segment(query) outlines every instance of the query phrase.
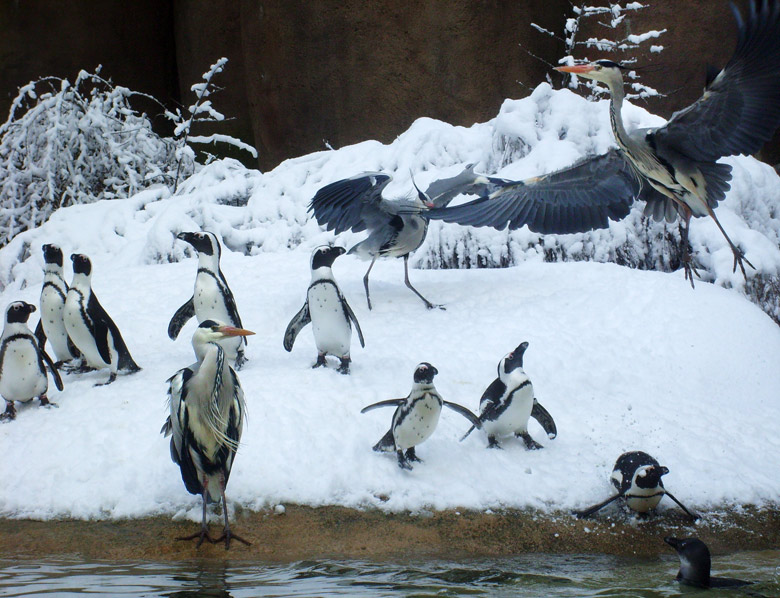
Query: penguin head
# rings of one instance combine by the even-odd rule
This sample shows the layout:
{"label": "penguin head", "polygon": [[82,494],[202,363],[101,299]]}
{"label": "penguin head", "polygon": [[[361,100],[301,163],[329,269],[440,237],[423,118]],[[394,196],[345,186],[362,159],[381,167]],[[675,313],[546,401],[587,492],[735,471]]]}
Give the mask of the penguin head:
{"label": "penguin head", "polygon": [[688,584],[706,587],[710,585],[711,560],[710,552],[705,543],[694,537],[680,539],[673,537],[666,537],[663,541],[675,549],[680,560],[680,570],[678,574],[678,580]]}
{"label": "penguin head", "polygon": [[346,252],[345,248],[338,246],[331,246],[326,245],[315,248],[311,257],[311,270],[315,270],[324,267],[331,268],[335,259]]}
{"label": "penguin head", "polygon": [[73,265],[73,270],[74,274],[83,274],[89,276],[91,273],[91,261],[86,255],[82,254],[72,254],[71,258]]}
{"label": "penguin head", "polygon": [[414,374],[414,383],[432,383],[434,377],[439,371],[429,363],[423,362],[416,367]]}
{"label": "penguin head", "polygon": [[51,244],[44,244],[42,247],[45,263],[50,264],[55,264],[61,267],[63,266],[63,254],[61,249],[57,245]]}
{"label": "penguin head", "polygon": [[21,301],[17,301],[8,305],[6,312],[6,323],[26,323],[30,314],[36,311],[36,307],[34,305]]}
{"label": "penguin head", "polygon": [[670,472],[667,467],[659,465],[645,465],[637,468],[633,480],[636,485],[640,488],[646,489],[650,489],[658,487],[664,487],[660,478]]}
{"label": "penguin head", "polygon": [[527,342],[522,342],[517,348],[503,357],[498,367],[498,372],[499,378],[510,373],[515,370],[523,367],[523,357],[529,343]]}
{"label": "penguin head", "polygon": [[185,241],[197,250],[199,254],[214,256],[218,259],[221,257],[221,247],[215,233],[205,232],[183,232],[178,234],[177,238]]}

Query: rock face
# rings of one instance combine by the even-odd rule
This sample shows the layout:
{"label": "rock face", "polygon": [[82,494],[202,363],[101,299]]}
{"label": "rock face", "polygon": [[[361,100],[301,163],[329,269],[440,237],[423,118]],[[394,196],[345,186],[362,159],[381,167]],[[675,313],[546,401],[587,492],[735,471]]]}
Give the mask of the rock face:
{"label": "rock face", "polygon": [[[10,0],[0,4],[0,113],[5,115],[18,87],[35,78],[50,75],[72,78],[81,70],[103,64],[103,74],[118,84],[153,95],[168,105],[192,103],[190,87],[222,55],[230,59],[217,84],[225,89],[214,97],[214,107],[231,119],[212,129],[241,138],[259,148],[258,166],[267,170],[286,158],[369,139],[392,140],[418,117],[426,116],[465,126],[494,117],[504,97],[521,97],[545,77],[564,51],[561,43],[530,28],[531,21],[559,34],[571,12],[570,0],[452,0],[448,2],[399,3],[392,0],[321,2],[300,0],[156,0],[75,2]],[[630,14],[621,25],[623,34],[667,29],[656,42],[664,47],[663,53],[638,54],[639,63],[657,66],[643,73],[643,80],[667,96],[648,100],[647,108],[665,116],[696,99],[702,90],[706,63],[722,66],[734,48],[734,22],[726,0],[646,0],[650,8]],[[780,161],[780,135],[764,150],[763,157],[773,163]],[[582,31],[582,37],[614,35],[593,20]],[[596,51],[583,51],[582,56],[600,57]]]}

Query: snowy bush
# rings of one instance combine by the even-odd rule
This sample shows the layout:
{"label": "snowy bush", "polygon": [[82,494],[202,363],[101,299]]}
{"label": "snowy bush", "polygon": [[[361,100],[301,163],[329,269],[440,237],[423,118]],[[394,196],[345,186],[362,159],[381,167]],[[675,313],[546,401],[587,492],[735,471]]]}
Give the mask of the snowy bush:
{"label": "snowy bush", "polygon": [[[95,73],[81,71],[74,82],[54,77],[41,78],[22,87],[12,105],[8,120],[0,128],[0,244],[4,245],[19,232],[39,226],[57,209],[69,205],[130,196],[151,185],[169,182],[172,178],[171,168],[175,165],[173,144],[154,133],[147,115],[137,113],[130,105],[132,97],[142,95],[112,84]],[[192,161],[183,164],[185,174],[192,174]]]}

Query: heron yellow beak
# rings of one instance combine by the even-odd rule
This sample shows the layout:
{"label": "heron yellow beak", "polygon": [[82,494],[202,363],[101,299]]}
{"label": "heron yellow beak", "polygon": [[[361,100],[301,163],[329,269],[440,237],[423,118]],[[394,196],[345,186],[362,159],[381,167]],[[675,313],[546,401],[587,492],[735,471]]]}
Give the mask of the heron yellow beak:
{"label": "heron yellow beak", "polygon": [[226,336],[245,336],[254,335],[255,333],[251,331],[245,329],[228,326],[223,326],[219,328],[220,332]]}
{"label": "heron yellow beak", "polygon": [[586,74],[594,70],[593,66],[589,64],[579,64],[581,65],[565,66],[559,67],[555,67],[554,70],[565,73],[576,74]]}

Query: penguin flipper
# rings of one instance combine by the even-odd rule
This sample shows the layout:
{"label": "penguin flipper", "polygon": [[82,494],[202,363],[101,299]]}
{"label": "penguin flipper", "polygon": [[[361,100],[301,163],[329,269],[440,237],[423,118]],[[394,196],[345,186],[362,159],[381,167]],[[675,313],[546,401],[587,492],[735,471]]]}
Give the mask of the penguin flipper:
{"label": "penguin flipper", "polygon": [[356,316],[346,300],[342,296],[342,301],[346,312],[347,312],[348,317],[354,324],[357,332],[361,347],[365,348],[365,344],[363,334]]}
{"label": "penguin flipper", "polygon": [[392,434],[392,427],[372,448],[373,451],[380,452],[395,452],[395,443],[393,433]]}
{"label": "penguin flipper", "polygon": [[[242,328],[243,326],[241,320],[233,294],[229,287],[225,278],[220,269],[219,275],[221,282],[222,291],[225,302],[225,306],[229,316],[238,328]],[[247,344],[247,338],[245,335],[242,339],[243,344]]]}
{"label": "penguin flipper", "polygon": [[407,399],[405,398],[400,398],[398,399],[391,399],[385,400],[372,404],[361,409],[361,413],[365,413],[378,408],[394,406],[396,407],[405,403]]}
{"label": "penguin flipper", "polygon": [[602,508],[621,497],[624,494],[619,493],[615,495],[602,502],[580,511],[574,511],[573,514],[580,518],[584,518],[589,516],[600,510]]}
{"label": "penguin flipper", "polygon": [[34,334],[37,340],[39,346],[42,350],[46,343],[47,338],[44,329],[43,331],[42,320],[39,320],[35,330]]}
{"label": "penguin flipper", "polygon": [[175,340],[183,327],[191,318],[195,316],[194,297],[193,296],[179,308],[171,319],[168,326],[168,336],[173,340]]}
{"label": "penguin flipper", "polygon": [[700,519],[699,515],[690,511],[673,495],[665,488],[664,489],[665,494],[671,499],[694,521]]}
{"label": "penguin flipper", "polygon": [[462,415],[472,423],[473,427],[480,428],[482,427],[482,423],[478,416],[477,416],[467,408],[455,403],[447,401],[443,401],[443,404],[453,410]]}
{"label": "penguin flipper", "polygon": [[311,319],[307,300],[299,311],[292,319],[288,325],[284,335],[283,344],[285,350],[289,352],[292,350],[295,340],[300,331],[308,324],[311,322]]}
{"label": "penguin flipper", "polygon": [[552,417],[546,409],[534,397],[531,415],[543,428],[549,439],[554,439],[557,435],[557,427]]}
{"label": "penguin flipper", "polygon": [[64,387],[62,379],[59,372],[50,356],[47,354],[41,345],[39,347],[39,351],[41,356],[47,365],[54,380],[56,388],[60,391],[62,391]]}
{"label": "penguin flipper", "polygon": [[105,319],[101,318],[97,320],[93,320],[93,335],[95,339],[97,349],[101,357],[106,364],[111,364],[111,357],[108,342],[108,335],[109,329],[108,324]]}
{"label": "penguin flipper", "polygon": [[460,442],[461,442],[467,438],[476,427],[476,425],[472,425],[465,434],[461,437]]}
{"label": "penguin flipper", "polygon": [[99,302],[95,294],[91,291],[87,310],[94,323],[94,334],[97,347],[102,359],[108,364],[112,363],[108,343],[108,332],[110,331],[115,349],[118,355],[117,369],[134,372],[142,370],[134,361],[117,326],[113,321]]}
{"label": "penguin flipper", "polygon": [[67,346],[71,356],[75,359],[81,357],[81,353],[75,345],[69,336],[67,338]]}

